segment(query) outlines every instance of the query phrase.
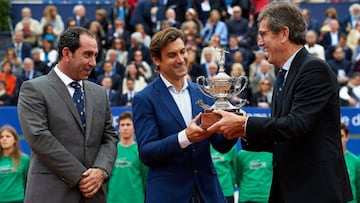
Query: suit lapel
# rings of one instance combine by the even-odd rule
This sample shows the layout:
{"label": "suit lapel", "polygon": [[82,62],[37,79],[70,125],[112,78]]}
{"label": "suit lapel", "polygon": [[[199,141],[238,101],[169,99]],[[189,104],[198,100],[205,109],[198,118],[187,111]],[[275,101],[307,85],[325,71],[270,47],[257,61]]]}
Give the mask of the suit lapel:
{"label": "suit lapel", "polygon": [[94,108],[93,99],[96,98],[94,89],[92,91],[91,85],[87,84],[90,82],[84,80],[83,83],[84,87],[85,103],[85,107],[86,125],[86,138],[88,138],[89,137],[90,129],[92,125],[93,115]]}
{"label": "suit lapel", "polygon": [[203,110],[200,106],[196,104],[197,101],[202,100],[202,95],[199,91],[195,84],[191,82],[189,82],[189,90],[190,96],[192,107],[192,114],[193,118],[200,112],[204,111]]}
{"label": "suit lapel", "polygon": [[164,106],[167,110],[169,112],[169,116],[172,116],[180,126],[185,127],[186,127],[185,121],[184,120],[179,109],[178,108],[175,101],[174,100],[165,84],[160,77],[156,77],[158,78],[154,81],[154,85],[155,91],[157,95],[154,95],[162,105],[160,106]]}
{"label": "suit lapel", "polygon": [[[290,67],[291,67],[288,73],[284,87],[281,96],[280,94],[280,98],[281,104],[279,105],[279,109],[276,109],[276,116],[280,116],[281,115],[282,107],[284,107],[283,103],[288,102],[287,97],[286,97],[290,90],[290,88],[292,85],[289,81],[294,81],[299,69],[304,61],[305,58],[307,53],[308,53],[304,47],[296,54],[296,55],[291,63]],[[272,107],[275,107],[277,105],[272,105]]]}
{"label": "suit lapel", "polygon": [[48,73],[48,77],[51,84],[51,85],[58,94],[63,101],[66,105],[82,130],[84,133],[84,129],[82,128],[82,124],[77,110],[71,97],[67,88],[61,80],[57,75],[53,69],[52,71]]}

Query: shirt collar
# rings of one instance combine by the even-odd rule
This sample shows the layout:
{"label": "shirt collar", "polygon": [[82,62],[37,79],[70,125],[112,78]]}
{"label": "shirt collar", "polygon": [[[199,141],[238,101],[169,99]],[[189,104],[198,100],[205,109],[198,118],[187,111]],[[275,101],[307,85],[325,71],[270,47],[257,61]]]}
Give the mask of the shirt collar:
{"label": "shirt collar", "polygon": [[[71,82],[73,82],[74,80],[69,77],[61,71],[58,67],[58,66],[57,64],[54,68],[54,70],[56,73],[60,78],[63,83],[67,86],[69,86]],[[77,82],[83,87],[83,81],[76,81]]]}
{"label": "shirt collar", "polygon": [[291,56],[285,63],[282,68],[284,70],[289,71],[291,64],[296,55],[302,48],[299,49],[292,55]]}
{"label": "shirt collar", "polygon": [[[175,89],[173,85],[174,84],[172,84],[166,79],[165,78],[161,73],[160,76],[163,81],[168,89],[171,89],[175,91]],[[183,86],[181,90],[182,91],[188,88],[188,82],[186,78],[186,76],[184,76],[184,82]]]}

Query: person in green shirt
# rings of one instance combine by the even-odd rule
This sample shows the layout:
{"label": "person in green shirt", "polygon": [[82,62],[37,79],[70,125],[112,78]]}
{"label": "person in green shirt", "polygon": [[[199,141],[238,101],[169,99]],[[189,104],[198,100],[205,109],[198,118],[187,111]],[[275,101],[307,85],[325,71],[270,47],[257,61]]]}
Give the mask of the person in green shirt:
{"label": "person in green shirt", "polygon": [[123,112],[119,117],[119,127],[120,141],[117,146],[118,151],[114,166],[113,171],[107,186],[108,188],[108,192],[107,203],[143,203],[145,198],[145,182],[147,170],[146,166],[139,160],[138,149],[137,143],[134,140],[134,129],[133,125],[132,116],[130,112]]}
{"label": "person in green shirt", "polygon": [[346,145],[349,139],[349,130],[348,126],[343,123],[341,125],[341,139],[344,156],[345,161],[349,176],[352,191],[353,195],[353,200],[348,202],[349,203],[359,203],[360,201],[359,194],[360,196],[360,161],[358,157],[354,154],[351,152],[347,150],[347,146]]}
{"label": "person in green shirt", "polygon": [[27,175],[29,167],[30,159],[26,154],[22,153],[20,149],[20,145],[17,133],[13,127],[8,125],[4,125],[0,130],[0,203],[19,203],[23,202]]}
{"label": "person in green shirt", "polygon": [[239,201],[237,202],[244,203],[248,202],[257,203],[267,203],[269,198],[273,172],[272,167],[272,154],[268,152],[255,152],[242,150],[238,152],[236,162],[236,183],[238,187],[239,193]]}
{"label": "person in green shirt", "polygon": [[211,144],[210,153],[211,151],[211,157],[214,164],[215,169],[216,169],[220,184],[225,197],[228,203],[234,203],[234,198],[235,178],[235,171],[236,163],[235,165],[236,157],[236,150],[235,146],[229,151],[225,154],[221,153],[214,149]]}

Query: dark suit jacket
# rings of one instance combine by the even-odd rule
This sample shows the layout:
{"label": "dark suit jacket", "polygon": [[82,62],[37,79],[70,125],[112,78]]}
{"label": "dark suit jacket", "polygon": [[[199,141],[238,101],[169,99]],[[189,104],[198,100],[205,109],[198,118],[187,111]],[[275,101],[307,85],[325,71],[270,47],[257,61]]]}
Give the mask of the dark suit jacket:
{"label": "dark suit jacket", "polygon": [[53,69],[48,75],[43,76],[27,81],[23,83],[20,92],[18,106],[18,113],[20,122],[24,137],[32,150],[30,166],[27,183],[25,198],[25,202],[32,203],[46,203],[50,202],[55,203],[73,202],[96,203],[106,203],[106,196],[105,185],[100,188],[93,198],[85,199],[77,186],[83,172],[89,168],[101,168],[111,174],[116,156],[118,150],[116,146],[118,139],[114,129],[108,98],[103,88],[92,82],[88,81],[84,81],[86,129],[82,127],[80,117],[67,88],[57,75]]}
{"label": "dark suit jacket", "polygon": [[[235,144],[236,140],[227,140],[221,135],[215,134],[200,142],[192,144],[184,149],[181,148],[178,141],[178,133],[187,127],[178,108],[168,89],[160,77],[158,77],[143,90],[137,93],[134,98],[133,107],[134,124],[139,148],[139,155],[142,162],[146,164],[149,168],[146,187],[146,202],[150,203],[169,202],[181,203],[190,202],[191,196],[195,185],[205,202],[224,203],[225,199],[218,181],[217,173],[212,162],[209,150],[210,142],[218,152],[226,153]],[[194,83],[189,83],[189,89],[192,105],[192,117],[196,116],[200,112],[204,110],[194,102],[201,100],[208,104],[214,103],[209,98],[202,95]]]}
{"label": "dark suit jacket", "polygon": [[118,106],[125,106],[128,102],[132,102],[133,101],[129,100],[128,95],[128,93],[129,92],[125,93],[119,96],[118,102]]}
{"label": "dark suit jacket", "polygon": [[[23,60],[28,57],[30,58],[31,56],[31,52],[32,48],[31,44],[30,44],[26,42],[22,42],[21,53],[21,59]],[[12,43],[7,47],[15,48],[15,44],[13,43]]]}
{"label": "dark suit jacket", "polygon": [[[328,32],[324,34],[322,40],[321,39],[320,44],[324,46],[325,50],[331,49],[332,44],[331,43],[331,34],[332,33]],[[340,37],[341,32],[339,30],[337,37],[338,35],[338,40]]]}
{"label": "dark suit jacket", "polygon": [[274,172],[272,188],[270,196],[270,202],[277,202],[278,195],[277,191],[281,190],[283,200],[294,203],[345,202],[351,198],[351,190],[342,150],[340,131],[340,111],[337,80],[330,67],[322,60],[312,57],[303,47],[296,55],[291,65],[282,94],[280,108],[276,108],[275,96],[273,98],[271,112],[271,118],[249,117],[246,129],[246,136],[247,142],[243,142],[243,148],[252,151],[269,151],[273,153],[273,167]]}

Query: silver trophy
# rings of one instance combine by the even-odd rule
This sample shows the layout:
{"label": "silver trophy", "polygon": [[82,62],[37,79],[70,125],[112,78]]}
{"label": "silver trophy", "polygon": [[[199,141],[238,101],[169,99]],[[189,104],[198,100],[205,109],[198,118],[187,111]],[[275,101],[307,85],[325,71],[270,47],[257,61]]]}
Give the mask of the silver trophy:
{"label": "silver trophy", "polygon": [[215,51],[220,51],[220,56],[217,61],[219,68],[218,74],[211,78],[206,78],[203,76],[201,76],[196,79],[196,83],[198,87],[203,94],[207,96],[215,99],[215,103],[211,106],[207,105],[201,100],[197,101],[197,104],[201,106],[205,110],[205,114],[201,118],[201,127],[206,128],[219,119],[219,115],[210,112],[216,109],[219,109],[232,112],[239,113],[241,107],[249,102],[245,99],[241,99],[238,105],[234,105],[228,100],[232,97],[238,95],[247,87],[248,81],[247,76],[232,77],[226,74],[224,70],[225,60],[225,53],[229,53],[223,49],[219,49],[215,48]]}

